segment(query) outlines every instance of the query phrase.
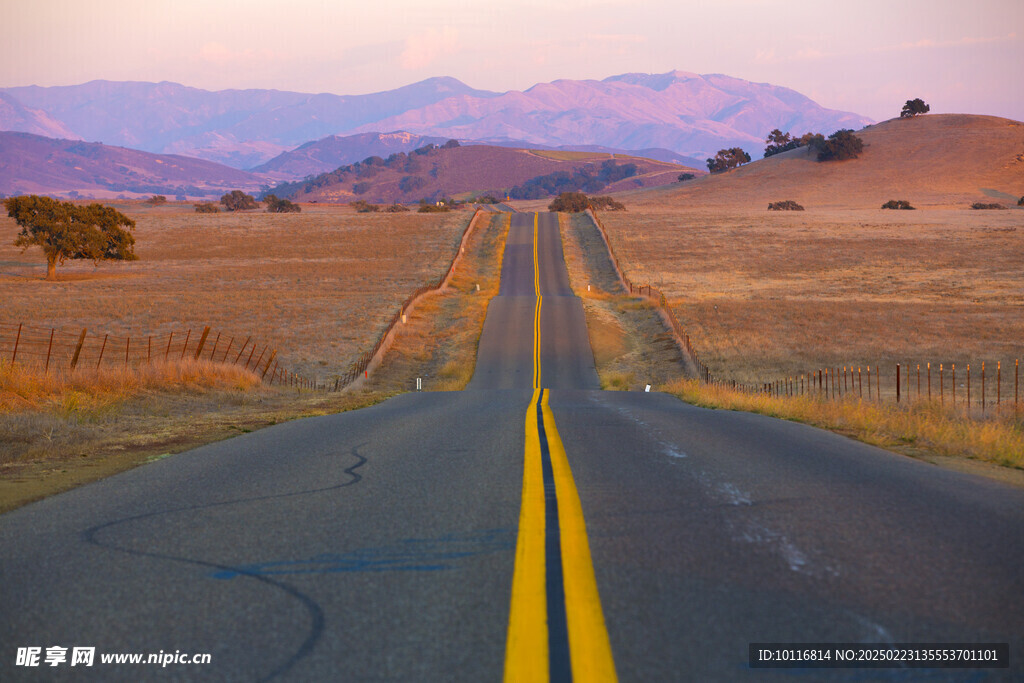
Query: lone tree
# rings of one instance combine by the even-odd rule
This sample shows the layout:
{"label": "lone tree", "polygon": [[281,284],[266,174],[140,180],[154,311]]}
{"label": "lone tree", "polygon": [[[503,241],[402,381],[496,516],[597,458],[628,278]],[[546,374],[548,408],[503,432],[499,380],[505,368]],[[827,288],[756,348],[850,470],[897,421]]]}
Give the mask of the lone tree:
{"label": "lone tree", "polygon": [[719,150],[715,158],[706,160],[708,168],[711,173],[719,173],[724,172],[743,164],[751,162],[751,157],[742,148],[737,147],[733,148]]}
{"label": "lone tree", "polygon": [[219,202],[224,205],[227,211],[234,211],[250,209],[255,209],[258,204],[253,197],[239,190],[235,190],[222,196]]}
{"label": "lone tree", "polygon": [[48,197],[29,195],[9,198],[3,202],[9,214],[22,229],[15,239],[14,245],[27,249],[32,246],[41,246],[47,259],[47,280],[56,280],[56,265],[70,259],[115,260],[137,260],[133,250],[135,240],[131,232],[136,223],[114,209],[97,203],[81,206],[66,202],[59,202]]}
{"label": "lone tree", "polygon": [[930,111],[930,106],[921,99],[917,98],[915,99],[906,101],[900,113],[900,118],[910,118],[920,114],[924,114]]}

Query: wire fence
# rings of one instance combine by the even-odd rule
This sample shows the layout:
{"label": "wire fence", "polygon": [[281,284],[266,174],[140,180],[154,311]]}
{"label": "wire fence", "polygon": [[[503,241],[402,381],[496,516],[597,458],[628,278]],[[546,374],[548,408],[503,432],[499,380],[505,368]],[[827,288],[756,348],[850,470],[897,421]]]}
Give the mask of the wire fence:
{"label": "wire fence", "polygon": [[599,231],[608,251],[613,266],[623,286],[630,294],[652,301],[665,319],[697,378],[704,383],[725,386],[750,393],[763,393],[776,396],[812,396],[827,399],[854,399],[880,402],[886,401],[899,405],[924,400],[933,401],[961,410],[967,415],[1001,413],[1009,409],[1010,403],[1015,416],[1021,411],[1019,358],[1004,363],[996,360],[994,370],[991,362],[969,363],[961,364],[958,381],[956,364],[906,363],[865,365],[821,368],[770,381],[752,384],[717,378],[691,344],[690,338],[674,314],[663,292],[649,284],[634,284],[623,272],[603,224],[594,210],[587,210],[588,214]]}
{"label": "wire fence", "polygon": [[901,363],[870,366],[837,366],[801,373],[758,385],[727,383],[736,388],[749,392],[760,392],[777,396],[815,396],[828,399],[855,399],[900,404],[924,401],[935,402],[961,411],[968,416],[998,414],[1011,410],[1016,415],[1021,411],[1019,358],[1005,364],[1001,361],[973,363],[962,364],[958,372],[956,363]]}
{"label": "wire fence", "polygon": [[219,332],[212,333],[210,326],[158,335],[119,336],[82,329],[80,331],[0,321],[0,358],[10,363],[42,368],[47,373],[50,369],[65,368],[73,371],[80,368],[136,367],[152,363],[191,359],[240,366],[255,373],[268,385],[281,384],[304,388],[315,388],[312,381],[281,366],[277,358],[277,350],[249,336],[244,338]]}

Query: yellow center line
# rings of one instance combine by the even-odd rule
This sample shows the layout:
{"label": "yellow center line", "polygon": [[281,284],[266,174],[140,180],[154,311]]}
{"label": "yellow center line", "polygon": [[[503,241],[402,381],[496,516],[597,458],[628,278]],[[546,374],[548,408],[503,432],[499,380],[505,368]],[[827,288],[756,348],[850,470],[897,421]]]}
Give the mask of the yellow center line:
{"label": "yellow center line", "polygon": [[535,305],[533,335],[533,388],[538,389],[541,385],[540,326],[540,316],[542,301],[540,290],[539,260],[538,253],[538,224],[539,214],[535,213],[533,243],[534,280],[536,301]]}
{"label": "yellow center line", "polygon": [[570,656],[574,681],[617,681],[611,648],[597,587],[581,503],[564,447],[549,404],[549,391],[544,389],[541,407],[546,437],[552,465],[557,500]]}
{"label": "yellow center line", "polygon": [[[534,318],[533,361],[533,394],[525,420],[525,445],[523,489],[513,581],[504,675],[507,682],[547,682],[551,676],[548,618],[548,570],[546,552],[546,504],[544,485],[544,451],[548,453],[557,503],[559,544],[570,665],[573,681],[617,681],[615,667],[596,582],[581,504],[566,453],[549,404],[549,391],[541,388],[540,344],[541,335],[540,318],[541,304],[538,250],[538,220],[535,214],[533,243],[536,303]],[[543,436],[538,428],[538,410],[543,426]]]}
{"label": "yellow center line", "polygon": [[[512,682],[548,681],[549,674],[548,630],[547,623],[545,543],[546,525],[541,453],[536,415],[532,409],[527,411],[525,422],[526,439],[523,484],[522,505],[520,514],[505,661],[505,681]],[[535,388],[531,402],[531,409],[540,397],[540,390]]]}

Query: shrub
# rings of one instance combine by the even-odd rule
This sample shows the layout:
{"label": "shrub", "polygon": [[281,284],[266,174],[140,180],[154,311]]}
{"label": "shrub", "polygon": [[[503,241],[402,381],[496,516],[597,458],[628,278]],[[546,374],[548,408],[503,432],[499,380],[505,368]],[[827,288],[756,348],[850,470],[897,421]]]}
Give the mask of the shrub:
{"label": "shrub", "polygon": [[154,195],[147,199],[145,203],[155,206],[167,203],[167,197],[163,195]]}
{"label": "shrub", "polygon": [[491,195],[484,195],[477,197],[474,201],[479,204],[490,205],[501,203],[498,199]]}
{"label": "shrub", "polygon": [[418,209],[419,213],[449,212],[451,208],[446,204],[442,203],[436,204],[421,202]]}
{"label": "shrub", "polygon": [[597,196],[590,198],[590,204],[593,209],[600,209],[612,211],[621,211],[625,210],[625,206],[610,196]]}
{"label": "shrub", "polygon": [[554,200],[549,205],[549,211],[556,212],[566,212],[573,213],[585,211],[590,206],[590,202],[584,193],[576,192],[563,192]]}
{"label": "shrub", "polygon": [[297,213],[301,211],[301,207],[287,199],[279,199],[276,195],[268,194],[263,198],[267,206],[266,211],[270,213]]}
{"label": "shrub", "polygon": [[677,180],[680,182],[685,182],[693,179],[697,176],[693,173],[685,172],[677,175]]}
{"label": "shrub", "polygon": [[220,211],[219,207],[215,204],[211,202],[202,202],[194,204],[195,212],[200,213],[217,213]]}
{"label": "shrub", "polygon": [[1008,208],[998,203],[989,203],[975,202],[971,207],[972,209],[979,210],[1002,210]]}
{"label": "shrub", "polygon": [[890,200],[881,206],[882,209],[903,210],[914,210],[915,208],[906,200]]}
{"label": "shrub", "polygon": [[1020,206],[1024,206],[1024,196],[1023,196],[1018,200],[1017,205]]}
{"label": "shrub", "polygon": [[459,141],[455,139],[450,139],[442,145],[442,149],[449,149],[461,147]]}
{"label": "shrub", "polygon": [[820,141],[816,140],[812,143],[818,152],[817,161],[840,161],[857,158],[863,150],[863,141],[849,130],[839,130],[829,136],[827,140]]}
{"label": "shrub", "polygon": [[786,200],[782,201],[769,203],[768,210],[777,211],[781,211],[785,210],[790,211],[803,211],[804,207],[792,200]]}
{"label": "shrub", "polygon": [[350,203],[351,207],[356,209],[358,213],[378,212],[380,209],[379,205],[371,204],[363,200],[357,200]]}
{"label": "shrub", "polygon": [[239,190],[235,190],[222,196],[220,202],[229,211],[234,211],[250,209],[254,209],[259,205],[251,195],[246,194]]}
{"label": "shrub", "polygon": [[385,212],[394,213],[402,212],[406,212],[410,211],[409,207],[403,205],[401,204],[395,203],[383,209]]}
{"label": "shrub", "polygon": [[370,182],[363,182],[355,183],[353,186],[353,192],[358,195],[363,194],[370,190],[372,186]]}

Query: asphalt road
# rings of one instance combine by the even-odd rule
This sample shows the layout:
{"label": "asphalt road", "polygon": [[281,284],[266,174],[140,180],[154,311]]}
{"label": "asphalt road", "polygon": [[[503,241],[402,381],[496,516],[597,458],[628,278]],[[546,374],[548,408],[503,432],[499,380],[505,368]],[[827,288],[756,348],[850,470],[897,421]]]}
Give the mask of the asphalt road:
{"label": "asphalt road", "polygon": [[[555,216],[515,214],[506,249],[500,294],[490,304],[473,380],[466,392],[406,394],[365,410],[283,424],[171,457],[0,516],[0,680],[321,680],[494,681],[523,665],[559,677],[603,679],[601,639],[619,679],[640,681],[825,680],[1024,681],[1024,491],[942,469],[808,427],[754,415],[698,409],[657,393],[599,392],[581,307],[568,285]],[[748,669],[748,644],[755,642],[1010,643],[1010,670],[879,669]],[[207,664],[102,664],[102,653],[210,653]],[[48,647],[95,647],[95,665],[45,664]],[[17,666],[18,649],[40,647],[40,667]],[[590,581],[597,587],[590,599],[579,590]]]}

